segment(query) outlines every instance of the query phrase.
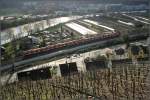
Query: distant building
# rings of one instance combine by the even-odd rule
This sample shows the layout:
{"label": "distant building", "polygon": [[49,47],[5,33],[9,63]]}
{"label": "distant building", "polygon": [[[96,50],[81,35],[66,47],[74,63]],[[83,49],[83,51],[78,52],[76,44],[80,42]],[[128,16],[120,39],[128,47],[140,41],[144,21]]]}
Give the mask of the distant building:
{"label": "distant building", "polygon": [[131,57],[133,56],[137,58],[147,58],[148,56],[148,52],[149,54],[148,49],[148,45],[144,45],[139,43],[134,43],[133,45],[132,43],[128,49],[128,54],[129,58],[133,58]]}
{"label": "distant building", "polygon": [[4,20],[4,16],[2,16],[1,15],[0,20]]}
{"label": "distant building", "polygon": [[17,73],[18,79],[20,81],[31,80],[35,81],[33,80],[39,80],[48,79],[52,77],[51,75],[50,68],[51,67],[45,67],[47,68],[42,68],[34,70],[25,71]]}
{"label": "distant building", "polygon": [[28,36],[22,39],[22,43],[21,47],[24,51],[25,50],[37,47],[39,45],[41,41],[39,38],[32,36]]}

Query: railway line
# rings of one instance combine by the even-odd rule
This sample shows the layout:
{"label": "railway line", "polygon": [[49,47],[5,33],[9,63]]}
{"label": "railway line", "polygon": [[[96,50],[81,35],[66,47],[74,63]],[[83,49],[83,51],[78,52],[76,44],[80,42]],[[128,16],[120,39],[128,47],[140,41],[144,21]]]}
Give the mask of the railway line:
{"label": "railway line", "polygon": [[[98,45],[103,47],[105,45],[109,43],[111,43],[115,41],[119,44],[123,43],[122,38],[118,36],[120,34],[116,34],[116,36],[112,38],[112,37],[109,36],[111,35],[105,36],[104,35],[105,39],[100,39],[100,38],[96,41],[91,41],[87,43],[87,40],[85,43],[85,40],[81,42],[82,41],[78,42],[76,41],[74,45],[70,46],[69,45],[70,49],[67,45],[64,45],[64,47],[57,44],[53,46],[54,47],[56,47],[55,49],[49,48],[50,49],[53,51],[50,51],[47,49],[45,49],[49,51],[45,51],[43,49],[48,47],[46,47],[40,48],[31,50],[29,51],[25,51],[24,55],[27,57],[28,57],[28,59],[26,58],[25,60],[25,58],[22,60],[14,62],[16,63],[4,65],[0,67],[0,69],[3,73],[3,71],[7,71],[13,68],[14,66],[16,70],[19,70],[31,65],[32,64],[36,62],[50,59],[55,57],[58,56],[65,54],[67,54],[83,49],[92,47],[97,46],[98,46]],[[139,36],[132,36],[132,41],[131,40],[129,41],[134,42]],[[145,36],[140,39],[144,39],[143,40],[148,36]],[[35,57],[30,57],[30,55],[34,56]],[[110,45],[114,45],[116,44],[112,44]],[[58,48],[60,46],[59,51]],[[70,45],[69,42],[68,44]],[[59,46],[57,47],[58,46],[56,46],[57,45]],[[26,54],[28,55],[25,55]]]}
{"label": "railway line", "polygon": [[99,35],[86,38],[82,38],[77,40],[68,41],[63,43],[53,44],[55,45],[49,45],[45,47],[39,48],[28,50],[23,52],[23,59],[26,59],[37,56],[37,54],[41,54],[40,53],[44,54],[53,52],[63,49],[67,47],[71,47],[75,46],[84,45],[86,44],[95,42],[104,40],[114,38],[119,36],[121,34],[119,33],[113,33],[111,34]]}
{"label": "railway line", "polygon": [[[67,49],[63,49],[58,51],[52,52],[50,54],[50,52],[44,55],[43,54],[39,55],[36,57],[26,59],[16,62],[13,64],[3,65],[5,66],[0,67],[1,72],[2,71],[5,71],[13,68],[14,65],[17,71],[17,69],[21,69],[25,67],[26,66],[28,66],[33,63],[36,62],[48,59],[64,54],[68,54],[78,50],[91,47],[99,45],[103,45],[107,43],[109,40],[109,42],[116,41],[117,41],[121,38],[116,37],[115,38],[111,39],[113,38],[107,40],[99,41],[95,42],[82,45],[78,45],[77,47],[77,45],[71,48]],[[38,54],[33,54],[36,55]]]}

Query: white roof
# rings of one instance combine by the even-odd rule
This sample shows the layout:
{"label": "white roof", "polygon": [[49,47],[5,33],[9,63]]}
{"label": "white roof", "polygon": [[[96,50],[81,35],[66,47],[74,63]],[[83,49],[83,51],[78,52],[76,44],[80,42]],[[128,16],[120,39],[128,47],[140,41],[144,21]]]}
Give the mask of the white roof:
{"label": "white roof", "polygon": [[101,27],[114,32],[115,29],[102,25],[100,25],[100,24],[96,22],[91,20],[86,19],[83,21],[88,22],[90,23]]}
{"label": "white roof", "polygon": [[139,16],[136,17],[149,21],[150,21],[150,19],[149,19]]}
{"label": "white roof", "polygon": [[142,20],[136,19],[138,18],[125,14],[121,14],[123,15],[133,19],[133,20],[138,21],[145,24],[150,24],[150,23],[147,22]]}
{"label": "white roof", "polygon": [[134,26],[134,24],[130,22],[126,22],[119,20],[118,21],[118,22],[126,25],[133,26]]}
{"label": "white roof", "polygon": [[73,22],[69,23],[68,23],[65,25],[72,29],[82,34],[82,35],[91,34],[98,34],[96,32],[89,29],[85,27],[80,25]]}

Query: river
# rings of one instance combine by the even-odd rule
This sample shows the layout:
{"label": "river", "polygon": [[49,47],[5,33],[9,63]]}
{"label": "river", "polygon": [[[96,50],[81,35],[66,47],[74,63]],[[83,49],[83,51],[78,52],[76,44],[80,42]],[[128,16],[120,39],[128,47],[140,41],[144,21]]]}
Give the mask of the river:
{"label": "river", "polygon": [[31,23],[26,24],[11,28],[1,31],[1,43],[2,45],[7,43],[13,40],[13,39],[20,38],[26,36],[30,33],[32,32],[32,33],[36,32],[40,30],[43,30],[49,27],[51,27],[57,25],[61,23],[63,23],[73,20],[78,19],[83,17],[81,16],[71,16],[67,17],[62,17],[50,19],[39,21]]}

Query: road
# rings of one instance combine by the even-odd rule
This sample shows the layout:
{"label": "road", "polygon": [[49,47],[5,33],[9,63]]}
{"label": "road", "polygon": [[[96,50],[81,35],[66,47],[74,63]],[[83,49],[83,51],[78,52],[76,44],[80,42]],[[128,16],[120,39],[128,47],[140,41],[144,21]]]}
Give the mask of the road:
{"label": "road", "polygon": [[[98,45],[103,47],[106,46],[111,45],[109,46],[114,45],[115,45],[117,44],[116,43],[114,44],[113,43],[115,42],[113,41],[117,42],[118,45],[119,44],[123,43],[123,41],[121,37],[115,37],[117,38],[109,39],[105,40],[92,43],[83,45],[68,49],[66,49],[55,52],[47,54],[32,58],[16,62],[14,64],[15,67],[20,68],[24,67],[24,65],[29,65],[34,63],[35,62],[45,60],[52,58],[56,58],[54,57],[64,54],[66,54],[74,52],[78,50],[87,48],[91,47],[98,46]],[[4,65],[0,67],[1,72],[2,71],[12,68],[12,64],[8,64],[10,65]],[[134,38],[138,36],[132,36],[131,39],[132,37],[132,41],[129,42],[133,42],[135,41]],[[140,40],[139,40],[138,41],[142,41]],[[137,40],[137,38],[135,39]],[[143,39],[145,39],[144,37]],[[18,67],[19,66],[21,67]]]}
{"label": "road", "polygon": [[[59,55],[64,54],[66,54],[74,52],[80,49],[82,49],[95,46],[99,45],[103,45],[101,46],[105,45],[106,42],[110,42],[110,44],[112,40],[113,41],[119,40],[121,39],[117,37],[117,38],[112,39],[108,40],[100,41],[93,43],[88,44],[79,46],[72,48],[63,50],[48,54],[36,57],[21,61],[17,62],[14,63],[14,66],[21,66],[19,67],[20,69],[22,64],[23,65],[28,64],[28,65],[34,62],[39,61],[45,60],[51,58],[52,58]],[[10,65],[7,65],[0,67],[1,72],[2,71],[8,69],[12,67],[12,64],[8,64]]]}
{"label": "road", "polygon": [[[26,68],[26,67],[24,68],[23,66],[19,66],[23,68],[22,70],[19,70],[13,73],[5,74],[2,76],[0,80],[2,84],[11,83],[12,83],[18,80],[17,77],[17,73],[20,72],[32,70],[45,67],[45,66],[60,66],[58,65],[63,64],[67,62],[69,63],[74,62],[76,62],[78,71],[82,71],[84,72],[86,71],[85,62],[84,64],[84,59],[88,57],[92,57],[94,58],[98,55],[102,54],[102,55],[106,53],[107,48],[102,48],[104,49],[93,50],[88,52],[82,53],[79,55],[75,54],[71,55],[70,54],[68,59],[68,57],[64,58],[66,57],[56,60],[47,62],[37,65],[35,65],[31,67]],[[120,45],[111,46],[108,48],[113,49],[120,48],[120,47],[124,48],[126,46],[123,44],[118,44]],[[44,57],[56,55],[54,54],[58,53],[56,54],[67,52],[67,50],[63,50],[56,52],[57,53],[50,54],[46,56],[45,55]],[[81,48],[83,47],[87,47],[87,44],[86,46],[80,46],[75,48],[69,49],[67,49],[71,51],[70,52]],[[60,68],[58,67],[57,72],[57,76],[61,76]],[[99,45],[100,43],[101,42],[96,42],[98,43],[89,44],[88,46],[93,45]],[[9,68],[12,66],[7,66],[7,68]],[[104,41],[102,42],[101,43],[102,43],[106,42]],[[39,58],[43,58],[43,56],[41,57]],[[36,59],[31,59],[34,60]],[[4,69],[6,69],[5,67]]]}
{"label": "road", "polygon": [[[58,66],[60,65],[58,64],[62,64],[66,63],[66,61],[70,63],[71,62],[76,62],[79,71],[86,71],[85,66],[85,64],[83,64],[83,60],[88,57],[96,57],[96,56],[101,54],[102,55],[106,53],[107,47],[105,48],[100,49],[96,50],[94,50],[87,52],[79,54],[81,55],[72,54],[74,55],[69,55],[69,59],[68,57],[61,58],[57,60],[52,61],[48,61],[44,63],[42,63],[38,65],[34,65],[27,67],[20,66],[17,68],[23,68],[18,70],[16,71],[18,72],[7,74],[5,76],[5,74],[2,76],[0,80],[1,80],[2,84],[9,83],[11,83],[17,80],[17,73],[19,72],[32,70],[45,67],[46,66]],[[46,55],[41,56],[36,58],[33,58],[29,60],[26,60],[21,62],[17,62],[14,64],[20,65],[18,64],[28,63],[32,63],[32,61],[36,61],[38,58],[38,60],[42,59],[43,60],[51,57],[55,58],[55,55],[58,55],[63,53],[75,51],[79,49],[84,48],[91,46],[100,45],[105,45],[105,42],[107,41],[100,41],[102,42],[92,43],[87,45],[81,46],[80,46],[73,48],[65,50],[63,50],[53,53]],[[121,47],[121,48],[125,48],[125,44],[120,44],[118,45],[113,45],[108,47],[113,50],[114,50]],[[11,65],[6,66],[5,68],[1,68],[1,70],[5,70],[6,69],[11,68]],[[58,67],[57,74],[58,76],[62,75],[60,73],[60,71],[59,67]],[[140,43],[145,43],[145,41],[140,41]],[[113,39],[109,40],[111,41],[115,40]]]}
{"label": "road", "polygon": [[61,23],[63,23],[78,19],[82,18],[82,16],[71,16],[67,17],[61,17],[45,20],[39,21],[31,23],[26,24],[11,28],[1,31],[1,40],[0,40],[2,45],[3,44],[4,44],[9,42],[13,40],[15,36],[15,39],[20,39],[18,38],[24,37],[28,35],[28,33],[33,32],[33,33],[38,31],[39,30],[43,30],[49,27],[51,27],[57,25]]}

